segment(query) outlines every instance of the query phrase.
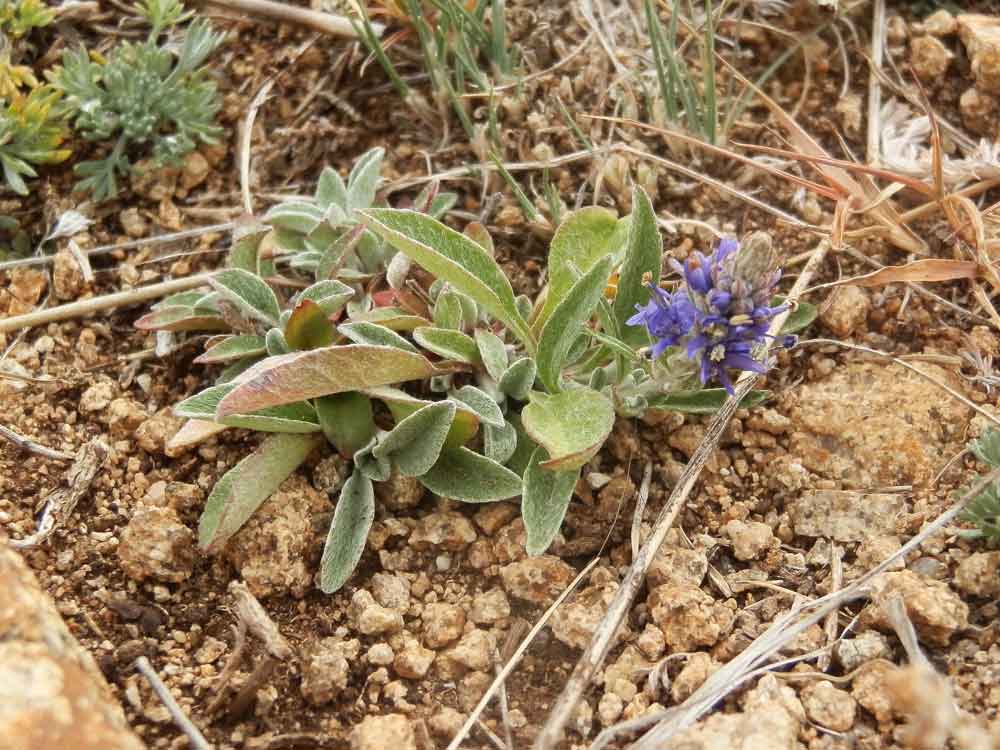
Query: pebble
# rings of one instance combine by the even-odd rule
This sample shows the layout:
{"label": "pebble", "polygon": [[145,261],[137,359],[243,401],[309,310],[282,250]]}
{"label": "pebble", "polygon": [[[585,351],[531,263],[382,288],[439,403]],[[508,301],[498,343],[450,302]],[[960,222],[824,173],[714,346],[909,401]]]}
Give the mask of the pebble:
{"label": "pebble", "polygon": [[371,586],[374,599],[382,606],[404,614],[410,608],[411,588],[409,580],[402,576],[397,574],[379,572],[373,576]]}
{"label": "pebble", "polygon": [[112,435],[116,437],[126,437],[132,435],[141,424],[146,421],[148,415],[141,405],[130,398],[116,398],[109,403],[107,410],[107,417],[109,429]]}
{"label": "pebble", "polygon": [[872,662],[856,675],[852,682],[851,695],[859,704],[875,717],[880,724],[884,724],[891,720],[893,713],[892,702],[887,685],[889,678],[900,669],[889,662],[879,660]]}
{"label": "pebble", "polygon": [[466,614],[464,608],[451,604],[439,602],[425,605],[423,612],[423,643],[430,648],[435,649],[449,645],[459,639],[463,632],[466,620]]}
{"label": "pebble", "polygon": [[979,597],[995,597],[1000,594],[1000,551],[975,553],[959,563],[954,576],[955,586],[962,591]]}
{"label": "pebble", "polygon": [[402,648],[397,650],[392,667],[398,676],[409,679],[422,679],[427,673],[436,656],[435,652],[423,646],[415,639],[411,637],[406,637],[403,642]]}
{"label": "pebble", "polygon": [[704,550],[699,548],[691,549],[680,546],[680,538],[672,529],[652,560],[647,576],[650,589],[663,585],[692,586],[700,586],[707,573],[708,567],[708,560]]}
{"label": "pebble", "polygon": [[462,713],[451,707],[442,707],[438,712],[431,716],[427,723],[432,734],[443,741],[449,741],[460,731],[465,719]]}
{"label": "pebble", "polygon": [[378,666],[387,666],[394,663],[395,655],[391,647],[386,643],[376,643],[370,647],[366,655],[368,662]]}
{"label": "pebble", "polygon": [[619,720],[624,709],[624,703],[620,696],[612,692],[607,692],[600,699],[597,710],[598,718],[602,726],[609,727]]}
{"label": "pebble", "polygon": [[418,479],[400,474],[394,470],[388,481],[375,483],[375,493],[378,504],[390,510],[404,510],[418,507],[426,492],[424,485],[420,483]]}
{"label": "pebble", "polygon": [[511,595],[534,604],[550,604],[576,576],[574,569],[562,560],[550,555],[541,555],[506,565],[500,569],[500,574],[505,590]]}
{"label": "pebble", "polygon": [[643,631],[636,640],[636,644],[640,651],[649,659],[654,661],[660,659],[666,648],[666,643],[661,629],[648,622]]}
{"label": "pebble", "polygon": [[192,575],[196,558],[194,534],[182,523],[172,509],[154,507],[138,509],[122,532],[117,552],[122,569],[133,580],[142,581],[148,578],[160,581],[177,582],[184,581]]}
{"label": "pebble", "polygon": [[978,87],[985,93],[993,95],[1000,94],[1000,17],[981,14],[959,14],[957,18],[958,32],[971,61],[971,68]]}
{"label": "pebble", "polygon": [[893,597],[901,596],[905,604],[907,614],[922,639],[941,646],[946,646],[955,633],[968,627],[969,608],[944,582],[925,578],[909,570],[879,574],[871,583],[873,591],[870,604],[862,612],[862,623],[885,630],[891,630],[891,623],[884,608]]}
{"label": "pebble", "polygon": [[957,30],[958,26],[957,21],[953,15],[947,10],[942,8],[928,15],[923,21],[923,28],[925,32],[933,36],[940,37],[945,37],[953,35]]}
{"label": "pebble", "polygon": [[907,511],[905,495],[895,493],[867,493],[833,490],[809,490],[787,504],[789,516],[797,536],[822,537],[842,542],[860,542],[874,535],[887,535],[895,532],[897,518]]}
{"label": "pebble", "polygon": [[725,535],[731,540],[733,553],[737,560],[744,561],[754,560],[762,556],[771,548],[778,544],[778,540],[774,537],[770,526],[764,523],[753,521],[745,522],[737,519],[733,519],[726,523],[722,530]]}
{"label": "pebble", "polygon": [[822,308],[819,318],[822,323],[827,326],[836,337],[844,339],[848,338],[857,331],[862,331],[871,308],[869,296],[862,288],[852,285],[845,285],[835,289],[827,305]]}
{"label": "pebble", "polygon": [[87,283],[79,263],[72,253],[67,250],[59,250],[53,259],[52,276],[53,295],[60,301],[72,301],[77,299],[87,287]]}
{"label": "pebble", "polygon": [[857,705],[855,700],[849,692],[837,688],[830,682],[826,680],[819,680],[803,689],[801,695],[802,704],[809,719],[826,729],[838,732],[845,732],[851,729],[855,720]]}
{"label": "pebble", "polygon": [[351,608],[356,614],[356,622],[358,630],[365,635],[381,635],[401,632],[403,628],[403,618],[401,613],[376,603],[367,591],[359,590],[353,595]]}
{"label": "pebble", "polygon": [[177,432],[183,424],[183,420],[172,415],[169,409],[165,409],[146,419],[136,428],[135,433],[136,442],[141,448],[149,453],[164,454],[168,442]]}
{"label": "pebble", "polygon": [[80,397],[79,408],[82,412],[88,412],[90,413],[102,411],[110,404],[115,395],[115,387],[111,382],[102,380],[95,383],[86,389]]}
{"label": "pebble", "polygon": [[390,714],[383,716],[368,716],[355,727],[351,734],[351,750],[417,750],[417,746],[413,727],[410,721],[406,716],[399,714]]}
{"label": "pebble", "polygon": [[216,661],[227,649],[227,645],[222,641],[213,637],[209,636],[195,653],[194,658],[196,663],[200,665],[210,664]]}
{"label": "pebble", "polygon": [[491,625],[502,621],[509,617],[511,611],[508,599],[503,590],[498,588],[494,588],[478,594],[474,597],[469,613],[469,619],[474,623],[480,625]]}
{"label": "pebble", "polygon": [[[618,589],[618,584],[613,573],[607,570],[597,569],[592,576],[592,580],[601,576],[603,581],[578,592],[555,611],[550,621],[550,625],[553,634],[559,641],[573,648],[583,649],[587,646],[596,627],[600,624]],[[623,637],[627,631],[623,628],[618,631],[617,637]]]}
{"label": "pebble", "polygon": [[733,611],[696,587],[664,585],[653,589],[647,600],[651,618],[662,630],[668,647],[674,651],[693,651],[698,646],[712,646],[731,631],[734,619]]}
{"label": "pebble", "polygon": [[496,647],[495,639],[488,633],[480,629],[472,629],[460,638],[457,644],[445,652],[445,656],[470,670],[486,670],[493,662],[492,655]]}
{"label": "pebble", "polygon": [[[346,689],[350,672],[348,657],[356,653],[356,649],[346,646],[340,638],[328,637],[307,645],[302,649],[301,668],[302,675],[301,690],[303,697],[312,705],[322,705],[330,702]],[[353,644],[358,645],[356,639]]]}
{"label": "pebble", "polygon": [[671,686],[671,697],[675,703],[680,704],[694,693],[721,665],[706,652],[695,652],[689,656],[683,669],[678,673]]}
{"label": "pebble", "polygon": [[501,528],[518,516],[519,512],[516,505],[505,502],[483,504],[474,514],[474,521],[486,535],[492,536]]}
{"label": "pebble", "polygon": [[910,63],[917,76],[926,83],[937,83],[945,75],[952,59],[953,55],[940,40],[932,36],[920,36],[911,40],[910,47]]}
{"label": "pebble", "polygon": [[839,641],[835,647],[835,654],[845,673],[852,672],[864,663],[878,659],[890,659],[892,655],[892,649],[886,636],[874,630],[868,630],[860,633],[855,637]]}
{"label": "pebble", "polygon": [[462,514],[455,512],[440,512],[430,514],[421,519],[409,537],[409,543],[415,549],[423,551],[433,548],[437,548],[455,552],[460,551],[476,540],[477,536],[472,523]]}

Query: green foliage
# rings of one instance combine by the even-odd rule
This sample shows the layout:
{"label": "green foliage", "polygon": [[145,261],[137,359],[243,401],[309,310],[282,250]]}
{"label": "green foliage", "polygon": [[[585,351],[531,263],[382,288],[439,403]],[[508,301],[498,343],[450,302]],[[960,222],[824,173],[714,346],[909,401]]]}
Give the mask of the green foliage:
{"label": "green foliage", "polygon": [[[962,520],[972,523],[975,528],[964,533],[965,536],[984,539],[992,545],[1000,545],[1000,482],[994,481],[969,502],[962,514]],[[992,470],[1000,469],[1000,430],[988,428],[981,437],[969,444],[969,450]]]}
{"label": "green foliage", "polygon": [[[436,495],[476,504],[521,496],[530,554],[544,553],[558,533],[579,475],[610,435],[617,414],[639,414],[651,407],[707,414],[725,403],[724,391],[668,392],[659,365],[640,354],[647,341],[621,335],[625,321],[642,298],[643,281],[659,272],[661,247],[651,204],[640,189],[634,195],[635,214],[621,219],[602,208],[569,213],[551,243],[548,292],[534,300],[518,298],[493,254],[493,239],[477,224],[460,234],[418,211],[375,208],[381,150],[363,154],[345,180],[331,168],[323,172],[314,197],[278,205],[264,217],[266,224],[243,227],[234,241],[228,267],[213,274],[210,289],[181,293],[163,301],[137,323],[141,328],[179,331],[220,328],[230,333],[212,338],[199,361],[229,365],[222,381],[174,406],[178,416],[275,433],[253,456],[222,476],[203,518],[205,544],[217,550],[322,436],[355,466],[353,475],[341,492],[321,564],[321,587],[328,592],[342,586],[360,559],[374,513],[373,483],[411,476]],[[276,266],[298,279],[312,274],[315,281],[287,299],[273,289],[266,278]],[[431,189],[414,203],[424,208],[443,205]],[[419,285],[426,275],[408,276],[413,263],[436,279]],[[748,395],[744,407],[760,402],[760,392]],[[288,460],[275,461],[274,452],[288,451]],[[333,254],[336,261],[302,262]],[[264,260],[265,245],[279,257]],[[414,383],[419,397],[401,388]],[[619,299],[611,300],[617,277]]]}
{"label": "green foliage", "polygon": [[[97,201],[117,196],[119,180],[135,170],[128,154],[130,148],[143,146],[155,165],[176,164],[201,143],[215,143],[222,130],[214,121],[221,104],[215,84],[204,64],[210,54],[221,44],[225,35],[214,32],[208,22],[199,18],[181,31],[175,26],[188,17],[179,0],[148,0],[139,7],[153,28],[142,43],[123,42],[112,50],[106,59],[81,48],[64,51],[61,66],[53,75],[53,84],[64,93],[64,110],[71,117],[75,130],[88,140],[112,144],[109,152],[103,159],[81,162],[74,167],[81,178],[76,189],[91,192]],[[162,32],[175,32],[178,38],[159,41]]]}
{"label": "green foliage", "polygon": [[9,103],[5,100],[0,100],[0,161],[7,186],[21,195],[28,195],[28,188],[24,178],[37,176],[34,166],[62,162],[69,157],[70,151],[61,147],[66,132],[56,108],[60,93],[48,86],[39,86],[25,96],[16,93]]}
{"label": "green foliage", "polygon": [[21,39],[33,29],[48,26],[55,18],[54,12],[41,0],[0,0],[0,33],[14,39]]}

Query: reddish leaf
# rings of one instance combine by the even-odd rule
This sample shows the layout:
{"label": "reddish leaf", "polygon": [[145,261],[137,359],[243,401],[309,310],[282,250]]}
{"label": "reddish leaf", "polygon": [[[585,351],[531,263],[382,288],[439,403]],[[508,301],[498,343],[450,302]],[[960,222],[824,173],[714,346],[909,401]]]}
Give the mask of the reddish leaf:
{"label": "reddish leaf", "polygon": [[315,302],[305,298],[296,305],[286,324],[284,333],[287,343],[293,348],[299,350],[315,349],[330,345],[335,337],[335,328],[322,308]]}

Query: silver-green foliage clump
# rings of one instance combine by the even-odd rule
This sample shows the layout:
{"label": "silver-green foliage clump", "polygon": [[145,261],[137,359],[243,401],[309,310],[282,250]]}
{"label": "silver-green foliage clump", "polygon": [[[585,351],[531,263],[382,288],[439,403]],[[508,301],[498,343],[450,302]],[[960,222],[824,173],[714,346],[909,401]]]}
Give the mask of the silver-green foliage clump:
{"label": "silver-green foliage clump", "polygon": [[[973,523],[975,528],[966,532],[966,536],[984,539],[994,545],[1000,544],[1000,483],[994,481],[969,502],[962,516],[963,520]],[[992,470],[1000,469],[1000,430],[988,428],[981,437],[970,444],[969,448],[975,456]]]}
{"label": "silver-green foliage clump", "polygon": [[119,180],[134,169],[128,152],[140,146],[156,165],[175,164],[202,143],[214,143],[222,131],[214,119],[221,106],[217,88],[204,64],[210,54],[221,44],[224,34],[215,32],[206,20],[198,18],[185,27],[179,25],[190,17],[178,0],[146,0],[138,7],[152,26],[147,38],[141,43],[122,42],[105,59],[92,55],[83,47],[63,52],[62,65],[53,78],[54,85],[63,92],[63,103],[76,131],[88,140],[111,144],[110,152],[102,159],[81,162],[74,168],[81,177],[76,189],[91,192],[97,201],[116,196]]}
{"label": "silver-green foliage clump", "polygon": [[[472,224],[461,234],[436,220],[455,200],[430,189],[415,198],[413,211],[374,207],[382,151],[377,149],[360,157],[346,182],[331,168],[323,172],[315,196],[278,205],[259,223],[242,228],[233,243],[228,267],[214,274],[209,288],[167,298],[136,325],[161,332],[218,331],[197,361],[227,365],[215,384],[174,407],[178,416],[272,433],[255,452],[223,476],[210,495],[200,525],[200,544],[217,551],[305,458],[325,441],[354,465],[340,494],[321,564],[321,588],[332,593],[347,581],[363,552],[375,511],[373,484],[399,475],[412,477],[439,496],[476,504],[520,497],[530,555],[544,552],[556,537],[581,472],[610,435],[616,415],[637,415],[652,407],[711,412],[726,400],[723,389],[702,389],[695,374],[671,369],[669,356],[653,362],[644,353],[651,341],[644,329],[628,329],[626,322],[648,295],[643,283],[660,275],[662,246],[650,200],[637,188],[633,214],[622,219],[607,209],[589,208],[567,215],[551,243],[548,266],[549,289],[535,299],[517,295],[494,255],[493,241],[482,225]],[[266,280],[277,272],[309,280],[299,292],[281,297]],[[766,394],[754,391],[746,405],[759,402]]]}

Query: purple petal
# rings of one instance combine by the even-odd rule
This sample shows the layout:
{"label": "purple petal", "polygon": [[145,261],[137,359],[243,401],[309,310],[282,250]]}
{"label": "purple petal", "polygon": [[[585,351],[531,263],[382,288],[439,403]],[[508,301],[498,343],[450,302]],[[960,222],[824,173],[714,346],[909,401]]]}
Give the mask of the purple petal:
{"label": "purple petal", "polygon": [[767,369],[763,364],[744,354],[732,353],[728,353],[723,363],[727,366],[746,371],[750,371],[761,374],[765,373]]}

